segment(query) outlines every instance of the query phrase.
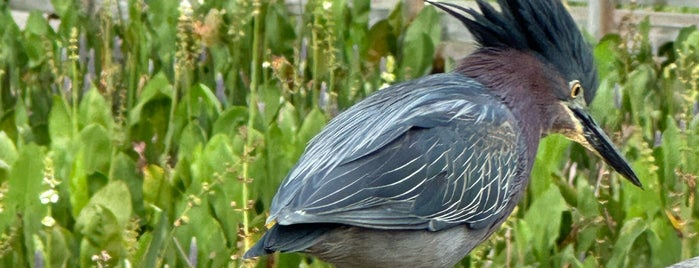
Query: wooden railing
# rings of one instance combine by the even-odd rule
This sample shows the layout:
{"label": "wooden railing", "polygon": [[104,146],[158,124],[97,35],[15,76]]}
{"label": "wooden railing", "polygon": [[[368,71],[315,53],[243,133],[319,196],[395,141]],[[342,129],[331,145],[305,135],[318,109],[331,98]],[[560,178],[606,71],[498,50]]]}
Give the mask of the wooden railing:
{"label": "wooden railing", "polygon": [[[651,36],[651,42],[656,46],[674,39],[681,28],[692,25],[699,25],[699,14],[691,14],[648,11],[651,9],[640,9],[632,11],[627,9],[617,9],[610,13],[604,4],[610,1],[627,6],[630,2],[634,1],[640,5],[667,5],[675,7],[682,7],[699,8],[699,0],[570,0],[566,1],[573,3],[583,3],[588,6],[572,5],[570,12],[581,27],[598,37],[607,32],[614,32],[623,16],[632,16],[640,20],[645,17],[649,17],[652,25]],[[423,5],[422,0],[372,0],[372,6],[371,23],[386,17],[395,6],[398,1],[406,1],[407,5]],[[457,42],[471,42],[471,35],[462,27],[459,22],[448,16],[444,16],[445,39]],[[52,12],[51,0],[8,0],[12,9],[27,11],[36,10],[47,12]],[[299,8],[308,0],[284,0],[292,13],[298,13],[303,9]],[[475,2],[471,0],[441,0],[441,1],[457,3],[467,7],[475,7]],[[87,0],[88,3],[95,2],[95,0]]]}

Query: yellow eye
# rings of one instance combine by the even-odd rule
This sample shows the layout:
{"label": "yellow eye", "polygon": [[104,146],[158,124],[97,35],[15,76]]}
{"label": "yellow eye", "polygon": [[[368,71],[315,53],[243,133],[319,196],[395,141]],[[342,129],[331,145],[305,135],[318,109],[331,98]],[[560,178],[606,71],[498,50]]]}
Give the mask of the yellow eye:
{"label": "yellow eye", "polygon": [[582,95],[583,91],[583,88],[579,81],[575,80],[576,81],[571,82],[570,92],[570,96],[573,98],[577,98],[578,96]]}

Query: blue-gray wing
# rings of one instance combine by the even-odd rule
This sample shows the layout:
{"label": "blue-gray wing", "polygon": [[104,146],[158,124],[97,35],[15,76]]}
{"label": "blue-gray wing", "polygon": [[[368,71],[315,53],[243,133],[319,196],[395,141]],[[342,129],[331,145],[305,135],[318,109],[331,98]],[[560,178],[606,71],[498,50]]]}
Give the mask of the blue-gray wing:
{"label": "blue-gray wing", "polygon": [[384,89],[366,99],[339,115],[310,143],[300,160],[284,181],[273,201],[269,221],[274,220],[284,225],[303,223],[332,222],[373,228],[396,229],[423,229],[438,230],[458,224],[469,224],[474,228],[488,225],[501,216],[511,197],[520,151],[515,121],[510,111],[494,96],[480,84],[459,74],[442,74],[430,76]]}

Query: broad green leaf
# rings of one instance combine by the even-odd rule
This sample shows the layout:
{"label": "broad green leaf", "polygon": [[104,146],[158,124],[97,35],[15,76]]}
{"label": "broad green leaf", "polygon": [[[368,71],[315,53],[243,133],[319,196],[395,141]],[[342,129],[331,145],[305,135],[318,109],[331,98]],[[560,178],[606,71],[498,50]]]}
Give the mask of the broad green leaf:
{"label": "broad green leaf", "polygon": [[[143,264],[146,254],[150,247],[153,236],[151,231],[146,231],[138,238],[138,244],[136,248],[136,252],[132,256],[133,263],[135,267],[147,267]],[[152,260],[153,264],[156,260]]]}
{"label": "broad green leaf", "polygon": [[298,140],[303,147],[305,147],[305,144],[312,139],[315,135],[319,133],[321,129],[325,126],[327,121],[326,116],[317,108],[312,110],[306,117],[303,122],[298,132]]}
{"label": "broad green leaf", "polygon": [[81,151],[84,157],[83,159],[84,163],[83,167],[85,175],[90,175],[97,172],[104,174],[108,174],[109,168],[111,161],[111,139],[106,129],[102,125],[94,124],[90,124],[83,129],[80,134],[81,142]]}
{"label": "broad green leaf", "polygon": [[8,227],[13,226],[16,228],[20,226],[21,237],[16,239],[22,239],[26,249],[33,254],[35,247],[32,237],[42,229],[41,221],[47,215],[48,205],[40,204],[40,197],[43,192],[48,190],[49,186],[43,183],[44,159],[45,157],[41,147],[34,144],[24,145],[12,167],[9,177],[7,192],[3,200],[4,211],[0,215],[0,230],[7,230]]}
{"label": "broad green leaf", "polygon": [[70,196],[69,195],[72,212],[72,216],[77,218],[81,211],[89,201],[89,188],[85,165],[86,160],[85,158],[85,150],[79,150],[75,157],[74,157],[68,182],[69,186]]}
{"label": "broad green leaf", "polygon": [[665,130],[662,134],[662,145],[660,149],[662,150],[663,165],[660,167],[662,172],[663,183],[668,186],[670,191],[678,190],[678,186],[680,186],[675,175],[676,169],[682,165],[683,160],[682,157],[684,155],[678,152],[684,148],[682,145],[683,138],[680,133],[680,131],[673,118],[670,117],[666,119],[668,123]]}
{"label": "broad green leaf", "polygon": [[47,46],[45,42],[50,39],[55,38],[53,30],[44,17],[43,13],[38,11],[34,11],[29,14],[26,22],[24,34],[25,37],[24,48],[29,58],[28,65],[33,68],[43,64],[47,55],[46,51]]}
{"label": "broad green leaf", "polygon": [[600,215],[600,202],[594,192],[594,188],[589,184],[587,180],[581,179],[577,179],[576,189],[578,189],[578,200],[574,212],[579,214],[579,222],[573,222],[581,227],[575,241],[578,252],[587,252],[596,245],[596,241],[599,229],[602,228],[601,224],[595,222]]}
{"label": "broad green leaf", "polygon": [[533,235],[532,244],[534,254],[541,260],[547,260],[550,256],[552,247],[555,249],[555,242],[558,238],[560,228],[562,212],[567,209],[565,201],[556,187],[551,186],[540,195],[536,197],[524,217],[525,220],[530,228]]}
{"label": "broad green leaf", "polygon": [[[4,170],[8,171],[17,158],[18,157],[18,153],[13,141],[10,139],[4,131],[0,131],[0,169],[4,169]],[[0,181],[2,181],[3,176],[0,176]]]}
{"label": "broad green leaf", "polygon": [[50,2],[58,15],[61,16],[64,14],[69,13],[75,13],[75,10],[73,4],[72,6],[73,1],[69,0],[51,0]]}
{"label": "broad green leaf", "polygon": [[145,85],[139,97],[137,103],[129,112],[129,126],[132,126],[140,122],[142,115],[142,111],[147,103],[157,98],[169,98],[172,96],[173,88],[169,81],[163,73],[158,73]]}
{"label": "broad green leaf", "polygon": [[[197,97],[197,101],[201,101],[206,104],[205,108],[213,108],[216,114],[220,114],[222,111],[222,106],[220,102],[214,93],[210,88],[203,84],[197,84],[194,88],[196,89],[197,95],[190,95],[190,97]],[[194,102],[194,99],[190,99],[190,101]]]}
{"label": "broad green leaf", "polygon": [[534,249],[534,238],[535,234],[533,233],[531,228],[527,221],[521,219],[516,221],[516,227],[514,231],[515,241],[519,250],[516,252],[518,259],[523,260],[530,260],[534,259],[532,252]]}
{"label": "broad green leaf", "polygon": [[191,158],[196,147],[203,146],[206,142],[206,131],[199,125],[197,121],[191,121],[182,131],[179,144],[178,143],[179,158],[182,159],[191,159]]}
{"label": "broad green leaf", "polygon": [[293,49],[296,44],[295,43],[296,36],[292,22],[289,18],[288,9],[282,5],[270,5],[265,18],[267,27],[265,28],[264,35],[271,49],[282,55],[293,55]]}
{"label": "broad green leaf", "polygon": [[111,132],[114,124],[111,113],[111,106],[95,87],[92,87],[84,96],[79,107],[79,122],[82,127],[86,127],[92,124],[97,124],[102,126],[106,130]]}
{"label": "broad green leaf", "polygon": [[265,172],[268,178],[265,180],[257,180],[252,186],[258,194],[257,198],[267,207],[280,183],[298,159],[303,149],[303,145],[296,145],[295,141],[287,137],[277,125],[272,125],[268,130],[265,137],[266,145],[264,159],[267,163],[267,172]]}
{"label": "broad green leaf", "polygon": [[66,144],[72,136],[72,131],[73,131],[71,123],[70,112],[68,109],[69,105],[62,97],[56,96],[53,99],[52,109],[49,115],[49,134],[53,145],[59,145]]}
{"label": "broad green leaf", "polygon": [[248,119],[248,114],[247,107],[236,106],[232,106],[225,110],[218,118],[214,123],[213,128],[212,135],[219,134],[225,134],[229,136],[233,136],[238,134],[240,126],[246,124]]}
{"label": "broad green leaf", "polygon": [[87,252],[95,252],[90,254],[96,254],[103,250],[107,250],[117,258],[124,256],[125,252],[122,246],[123,241],[124,229],[131,218],[132,212],[131,198],[128,187],[124,181],[115,180],[110,182],[104,187],[95,193],[76,219],[75,228],[84,236],[83,241],[89,242],[92,248],[82,248]]}
{"label": "broad green leaf", "polygon": [[540,142],[535,164],[534,165],[531,174],[531,179],[528,188],[533,197],[536,198],[549,188],[551,181],[556,173],[559,172],[562,161],[566,158],[565,156],[566,148],[570,146],[570,141],[561,135],[550,135]]}
{"label": "broad green leaf", "polygon": [[169,182],[164,173],[165,172],[161,167],[154,165],[148,165],[142,169],[143,175],[143,198],[146,205],[153,205],[159,208],[159,209],[167,211],[172,205],[172,186],[170,180]]}
{"label": "broad green leaf", "polygon": [[411,23],[406,30],[402,41],[403,47],[401,55],[399,71],[401,71],[400,77],[406,79],[419,77],[428,73],[432,64],[435,47],[439,42],[441,34],[441,29],[440,16],[434,8],[424,8]]}
{"label": "broad green leaf", "polygon": [[626,261],[633,256],[628,256],[628,253],[635,241],[647,228],[646,222],[639,218],[633,218],[624,222],[619,234],[617,240],[614,244],[614,248],[611,257],[605,266],[608,267],[620,267],[625,266]]}
{"label": "broad green leaf", "polygon": [[413,79],[425,75],[430,69],[434,52],[434,46],[429,35],[425,33],[420,32],[414,34],[415,36],[406,37],[402,53],[401,61],[399,69],[401,73],[399,77],[405,80]]}
{"label": "broad green leaf", "polygon": [[665,267],[677,262],[682,258],[682,242],[677,232],[667,219],[662,218],[662,216],[656,218],[652,221],[648,235],[648,242],[652,251],[651,253],[653,257],[651,266],[656,267]]}
{"label": "broad green leaf", "polygon": [[88,225],[76,225],[76,231],[82,238],[79,245],[80,253],[80,267],[87,267],[96,262],[91,259],[95,256],[102,256],[103,251],[110,255],[110,260],[103,262],[111,266],[116,264],[124,255],[123,247],[121,248],[122,241],[119,228],[114,217],[110,211],[99,206],[87,207],[84,211],[94,211],[94,213],[88,213],[93,217]]}
{"label": "broad green leaf", "polygon": [[367,59],[372,62],[379,62],[380,59],[389,55],[394,55],[397,50],[397,37],[394,33],[394,30],[388,20],[382,20],[372,26],[369,32],[369,41]]}
{"label": "broad green leaf", "polygon": [[297,110],[292,104],[288,103],[284,103],[281,108],[278,115],[276,122],[282,132],[283,136],[288,137],[295,137],[297,131],[299,127],[299,120],[297,116]]}
{"label": "broad green leaf", "polygon": [[71,249],[75,243],[75,239],[71,229],[67,229],[62,226],[54,226],[53,228],[48,228],[44,238],[49,241],[51,250],[48,261],[46,260],[47,264],[55,267],[66,267],[77,266],[78,264],[74,258],[76,253],[71,251]]}
{"label": "broad green leaf", "polygon": [[[201,267],[219,267],[224,265],[231,259],[227,252],[226,244],[235,244],[238,239],[237,235],[231,237],[224,234],[217,220],[209,214],[208,203],[205,196],[201,196],[201,205],[190,207],[184,215],[188,220],[184,223],[174,229],[175,233],[176,241],[183,249],[187,255],[183,256],[179,253],[180,258],[187,258],[192,249],[196,255],[197,265]],[[197,246],[193,250],[191,246]],[[188,204],[182,203],[186,206]],[[191,242],[195,239],[194,243]]]}
{"label": "broad green leaf", "polygon": [[621,184],[620,190],[623,197],[622,203],[623,205],[622,212],[627,220],[637,217],[644,218],[651,218],[661,211],[661,206],[657,205],[663,203],[659,195],[660,187],[658,187],[659,182],[655,164],[653,160],[652,151],[647,143],[641,139],[640,135],[631,136],[629,143],[634,144],[639,147],[638,149],[642,152],[639,158],[632,162],[632,168],[646,188],[642,190],[629,183],[618,174],[612,174],[613,178],[618,178],[618,183]]}
{"label": "broad green leaf", "polygon": [[133,214],[138,216],[144,218],[144,214],[143,179],[137,168],[136,163],[127,155],[121,152],[114,157],[110,168],[109,179],[112,180],[122,180],[128,187],[134,211]]}
{"label": "broad green leaf", "polygon": [[[620,55],[618,49],[619,45],[622,41],[620,36],[616,34],[611,34],[603,37],[595,47],[593,52],[595,57],[598,70],[601,80],[609,79],[609,76],[616,73],[616,69],[619,61]],[[595,98],[596,100],[600,98]]]}
{"label": "broad green leaf", "polygon": [[629,74],[629,84],[627,84],[622,88],[624,89],[623,94],[626,94],[625,98],[628,100],[631,105],[631,115],[634,120],[633,121],[635,125],[644,127],[645,132],[643,133],[645,137],[652,137],[652,133],[650,133],[650,119],[641,115],[649,115],[651,111],[648,102],[647,93],[649,89],[653,87],[652,83],[654,82],[655,73],[651,66],[644,64],[639,66]]}
{"label": "broad green leaf", "polygon": [[[617,128],[623,118],[621,116],[621,109],[617,105],[621,103],[621,95],[615,96],[620,89],[615,89],[616,85],[609,79],[605,79],[601,81],[594,100],[590,106],[590,112],[601,126],[610,126]],[[618,99],[619,103],[615,103],[615,99]]]}
{"label": "broad green leaf", "polygon": [[[104,187],[94,194],[87,206],[99,206],[110,211],[117,221],[118,226],[125,227],[131,217],[132,209],[129,189],[125,182],[120,180],[115,180],[110,182]],[[76,224],[79,223],[85,224],[90,220],[88,212],[84,213],[81,212]]]}
{"label": "broad green leaf", "polygon": [[[283,99],[282,93],[282,89],[276,86],[276,81],[275,79],[268,84],[262,87],[258,91],[258,100],[263,108],[259,110],[258,116],[260,116],[263,121],[265,126],[272,122],[278,113],[280,106],[284,105],[285,101]],[[273,86],[271,82],[275,83]]]}

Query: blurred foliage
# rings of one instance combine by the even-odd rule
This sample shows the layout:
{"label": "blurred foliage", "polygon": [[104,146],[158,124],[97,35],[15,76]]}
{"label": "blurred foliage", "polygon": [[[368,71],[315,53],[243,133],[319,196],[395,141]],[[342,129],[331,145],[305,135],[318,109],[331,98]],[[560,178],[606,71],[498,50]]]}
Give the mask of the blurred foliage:
{"label": "blurred foliage", "polygon": [[[144,267],[299,266],[324,267],[322,262],[297,254],[280,254],[243,263],[239,257],[262,233],[266,212],[277,187],[310,140],[332,116],[381,87],[430,73],[441,36],[440,14],[430,7],[412,15],[399,3],[388,17],[369,25],[370,0],[309,0],[306,6],[286,6],[282,1],[212,0],[191,7],[167,0],[129,0],[127,10],[119,10],[111,0],[100,12],[87,14],[71,0],[52,0],[61,23],[54,29],[42,13],[31,13],[23,30],[12,19],[6,2],[0,2],[0,134],[0,267]],[[464,267],[484,266],[659,267],[699,254],[699,210],[696,182],[699,171],[699,32],[694,26],[683,29],[675,41],[654,50],[648,42],[649,22],[625,20],[620,34],[606,36],[595,46],[602,82],[591,111],[627,156],[646,188],[640,191],[609,170],[598,158],[557,135],[543,140],[527,196],[498,233],[461,262]]]}

